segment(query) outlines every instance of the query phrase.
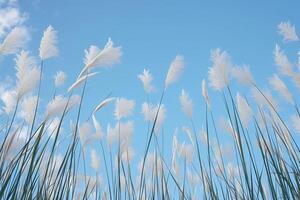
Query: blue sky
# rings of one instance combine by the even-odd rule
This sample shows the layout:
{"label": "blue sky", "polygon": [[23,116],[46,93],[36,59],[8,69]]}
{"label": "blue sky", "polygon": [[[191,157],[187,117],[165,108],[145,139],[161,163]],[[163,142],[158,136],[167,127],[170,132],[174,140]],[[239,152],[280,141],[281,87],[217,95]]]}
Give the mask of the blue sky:
{"label": "blue sky", "polygon": [[[49,92],[54,91],[53,77],[57,70],[64,70],[67,74],[67,82],[65,88],[58,92],[63,93],[68,86],[75,80],[83,65],[84,50],[93,44],[102,48],[110,36],[117,46],[122,46],[123,55],[120,63],[111,68],[101,69],[99,74],[88,83],[87,94],[83,116],[83,121],[88,117],[92,108],[111,92],[113,96],[123,96],[127,98],[136,100],[135,116],[130,118],[135,121],[134,143],[138,146],[145,137],[146,124],[141,113],[141,103],[147,100],[141,83],[137,78],[137,74],[141,73],[144,68],[149,69],[154,77],[154,84],[158,91],[149,97],[152,103],[157,103],[169,65],[178,53],[185,57],[186,68],[178,83],[171,86],[166,95],[165,102],[167,110],[167,116],[164,128],[168,140],[175,128],[191,124],[181,111],[178,97],[183,87],[189,93],[195,104],[195,119],[197,130],[204,124],[204,102],[201,96],[201,80],[207,77],[207,69],[211,66],[210,57],[210,51],[215,48],[220,48],[227,51],[231,56],[233,63],[238,65],[248,64],[259,85],[267,85],[266,78],[272,75],[276,70],[273,57],[273,51],[276,43],[280,44],[290,57],[291,61],[297,62],[297,52],[299,48],[299,42],[285,43],[277,30],[277,25],[282,21],[289,21],[296,26],[296,32],[300,33],[299,12],[300,2],[296,0],[282,1],[218,1],[214,0],[200,1],[158,1],[132,0],[124,1],[106,0],[53,0],[49,1],[35,0],[24,0],[19,2],[20,11],[27,13],[26,25],[30,27],[31,41],[27,47],[33,55],[38,55],[38,49],[43,30],[51,24],[58,32],[60,55],[56,58],[47,60],[45,64],[45,74],[42,93],[45,103],[50,99]],[[15,74],[12,61],[13,55],[2,60],[0,66],[1,71],[0,78]],[[112,113],[113,105],[103,110],[101,114],[97,115],[103,126],[113,119]],[[222,106],[218,100],[213,100],[213,107],[217,110]],[[211,99],[218,99],[220,94],[210,90]]]}

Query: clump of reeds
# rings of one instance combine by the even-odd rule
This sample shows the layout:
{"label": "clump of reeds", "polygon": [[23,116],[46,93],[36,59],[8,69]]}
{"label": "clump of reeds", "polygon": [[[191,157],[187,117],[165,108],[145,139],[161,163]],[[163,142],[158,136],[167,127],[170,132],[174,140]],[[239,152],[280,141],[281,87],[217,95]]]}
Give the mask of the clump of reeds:
{"label": "clump of reeds", "polygon": [[[274,53],[274,60],[279,69],[280,75],[275,74],[268,80],[271,88],[285,100],[280,107],[269,90],[258,86],[247,66],[239,67],[234,65],[228,53],[219,49],[211,50],[212,65],[208,72],[209,86],[218,91],[224,110],[219,106],[214,110],[214,99],[210,98],[205,79],[199,87],[202,91],[204,103],[200,108],[203,115],[203,121],[194,120],[194,110],[198,103],[194,103],[186,90],[182,89],[179,99],[182,109],[190,124],[174,130],[171,142],[164,140],[164,134],[173,130],[163,130],[163,125],[166,118],[167,106],[163,102],[170,86],[177,81],[185,67],[184,56],[177,55],[170,65],[162,89],[159,101],[153,105],[148,98],[142,105],[142,112],[146,122],[144,135],[143,148],[135,150],[132,142],[134,123],[130,118],[136,105],[135,101],[127,98],[106,96],[90,113],[90,117],[83,120],[84,103],[88,101],[85,92],[89,79],[98,73],[93,70],[119,64],[122,53],[121,47],[116,47],[110,38],[102,50],[94,45],[85,51],[84,65],[77,78],[65,93],[58,89],[65,83],[66,76],[63,71],[58,71],[54,78],[55,88],[48,104],[44,108],[41,103],[41,85],[47,64],[45,61],[58,55],[57,40],[57,32],[50,25],[43,34],[39,50],[39,61],[26,51],[21,51],[26,33],[22,28],[15,28],[9,33],[0,46],[0,52],[2,56],[16,53],[16,80],[13,85],[3,88],[1,96],[2,106],[0,129],[0,199],[289,199],[300,199],[299,147],[296,132],[300,132],[300,115],[296,99],[281,76],[291,78],[296,87],[300,88],[300,72],[295,70],[285,53],[276,45]],[[106,132],[97,118],[102,108],[115,103],[114,117],[116,125],[108,125]],[[137,78],[142,81],[147,97],[160,89],[152,84],[153,77],[149,70],[145,70]],[[285,41],[298,41],[294,26],[289,23],[280,23],[279,30]],[[246,95],[245,91],[235,92],[236,85],[231,84],[234,80],[248,88],[252,95]],[[289,108],[290,118],[280,112],[282,105]],[[181,141],[178,132],[183,132],[188,140]],[[168,143],[169,150],[165,152],[164,143]],[[215,120],[222,114],[224,119]],[[228,132],[229,136],[224,136],[222,132]],[[138,163],[134,158],[138,155]]]}

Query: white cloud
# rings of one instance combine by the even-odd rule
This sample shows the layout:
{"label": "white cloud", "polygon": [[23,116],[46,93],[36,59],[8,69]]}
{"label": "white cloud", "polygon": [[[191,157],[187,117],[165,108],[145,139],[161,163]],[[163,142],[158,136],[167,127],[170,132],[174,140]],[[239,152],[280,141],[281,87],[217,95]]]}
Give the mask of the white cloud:
{"label": "white cloud", "polygon": [[2,37],[10,30],[14,27],[17,26],[23,25],[23,24],[27,18],[27,14],[21,12],[18,6],[18,4],[16,0],[0,0],[0,37]]}

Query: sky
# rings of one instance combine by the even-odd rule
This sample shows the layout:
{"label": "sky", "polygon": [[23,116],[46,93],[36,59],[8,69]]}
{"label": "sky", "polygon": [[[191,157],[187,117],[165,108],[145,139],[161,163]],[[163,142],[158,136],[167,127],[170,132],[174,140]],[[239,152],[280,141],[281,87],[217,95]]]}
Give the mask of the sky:
{"label": "sky", "polygon": [[[292,63],[298,63],[297,52],[299,48],[299,42],[284,42],[277,29],[278,24],[283,21],[288,21],[295,25],[297,31],[300,35],[300,2],[296,0],[280,1],[276,0],[270,1],[234,1],[200,0],[196,1],[160,0],[129,0],[125,1],[109,0],[53,0],[49,1],[35,0],[12,1],[9,7],[17,9],[20,15],[17,23],[25,25],[30,31],[31,39],[26,47],[33,55],[38,56],[39,44],[43,31],[51,24],[58,33],[58,45],[60,52],[58,57],[46,61],[42,87],[43,104],[48,102],[54,90],[53,77],[57,71],[62,70],[67,73],[67,80],[65,86],[57,92],[62,94],[75,80],[83,66],[84,50],[91,45],[104,46],[110,36],[116,46],[121,46],[123,54],[120,63],[110,68],[99,69],[100,73],[88,82],[87,90],[82,121],[87,119],[92,109],[110,93],[117,97],[125,97],[136,101],[134,116],[130,117],[135,123],[134,144],[139,147],[145,139],[146,124],[141,113],[141,103],[147,100],[147,96],[140,81],[136,77],[145,69],[149,69],[154,78],[153,82],[157,91],[149,96],[149,100],[154,104],[158,103],[167,71],[170,64],[177,54],[183,55],[186,67],[178,82],[170,87],[167,92],[164,101],[167,111],[167,115],[164,127],[164,135],[167,143],[171,143],[171,135],[176,127],[190,126],[190,122],[180,108],[179,97],[181,89],[185,89],[193,100],[194,104],[194,119],[197,130],[204,126],[204,117],[205,105],[201,95],[201,80],[207,77],[208,69],[211,65],[210,56],[211,49],[220,48],[228,52],[234,64],[238,65],[247,64],[260,86],[266,86],[268,77],[276,72],[273,53],[276,42],[280,45],[290,57]],[[15,75],[13,56],[1,57],[0,68],[0,79]],[[113,105],[103,109],[97,116],[103,127],[113,120]],[[210,89],[209,92],[213,101],[213,107],[217,112],[223,109],[220,93]],[[242,93],[250,93],[245,88],[241,87]]]}

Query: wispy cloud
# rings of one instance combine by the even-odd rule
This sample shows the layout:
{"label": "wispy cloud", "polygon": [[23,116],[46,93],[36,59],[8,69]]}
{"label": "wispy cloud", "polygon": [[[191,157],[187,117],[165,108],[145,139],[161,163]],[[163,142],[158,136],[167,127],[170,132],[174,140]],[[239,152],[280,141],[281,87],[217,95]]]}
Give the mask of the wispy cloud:
{"label": "wispy cloud", "polygon": [[14,27],[17,26],[23,25],[26,20],[28,17],[28,15],[20,10],[18,4],[17,0],[0,0],[0,37],[3,37],[9,31]]}

